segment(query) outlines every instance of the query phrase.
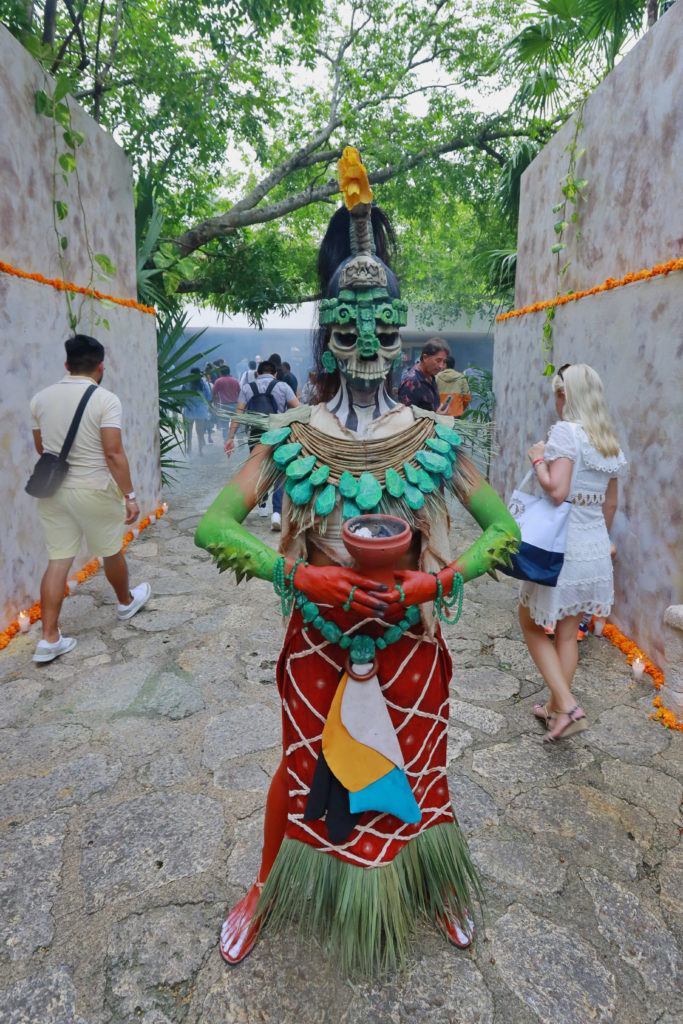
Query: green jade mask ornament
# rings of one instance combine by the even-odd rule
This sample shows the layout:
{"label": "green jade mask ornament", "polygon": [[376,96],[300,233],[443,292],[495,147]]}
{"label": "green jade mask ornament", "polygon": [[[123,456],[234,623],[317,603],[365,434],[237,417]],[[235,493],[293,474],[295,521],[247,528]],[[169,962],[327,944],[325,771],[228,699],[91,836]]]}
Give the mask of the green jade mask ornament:
{"label": "green jade mask ornament", "polygon": [[323,355],[323,366],[330,372],[337,368],[352,388],[359,390],[373,390],[383,381],[395,360],[401,357],[401,341],[398,328],[407,323],[407,302],[399,298],[392,298],[387,291],[387,276],[384,266],[370,255],[363,253],[354,257],[343,267],[340,278],[340,289],[337,297],[321,301],[319,318],[321,326],[330,326],[331,330],[328,348]]}

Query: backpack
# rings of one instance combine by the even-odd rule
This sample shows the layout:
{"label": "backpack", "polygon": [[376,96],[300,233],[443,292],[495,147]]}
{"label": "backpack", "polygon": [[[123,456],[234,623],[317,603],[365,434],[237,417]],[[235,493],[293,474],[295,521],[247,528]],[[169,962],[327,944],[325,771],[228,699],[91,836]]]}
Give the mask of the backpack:
{"label": "backpack", "polygon": [[268,384],[267,388],[264,392],[260,392],[255,381],[248,384],[253,393],[246,406],[246,411],[269,415],[278,411],[276,401],[272,394],[275,387],[278,382],[275,378]]}
{"label": "backpack", "polygon": [[[252,391],[252,396],[249,400],[246,407],[246,411],[267,416],[278,411],[275,399],[272,393],[278,381],[275,379],[268,384],[267,388],[264,392],[260,392],[256,382],[250,382],[249,385]],[[267,428],[265,423],[263,427],[257,427],[252,425],[250,428],[250,435],[259,434],[263,432]]]}

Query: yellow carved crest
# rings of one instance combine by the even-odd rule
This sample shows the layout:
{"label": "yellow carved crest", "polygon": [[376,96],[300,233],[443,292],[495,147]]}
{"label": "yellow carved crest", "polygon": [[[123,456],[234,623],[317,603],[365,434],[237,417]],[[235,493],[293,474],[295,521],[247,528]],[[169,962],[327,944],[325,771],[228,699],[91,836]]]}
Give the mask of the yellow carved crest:
{"label": "yellow carved crest", "polygon": [[346,207],[350,210],[360,202],[371,203],[374,196],[369,185],[366,168],[361,162],[358,150],[351,146],[344,148],[342,156],[338,163],[338,171],[340,188],[344,195]]}

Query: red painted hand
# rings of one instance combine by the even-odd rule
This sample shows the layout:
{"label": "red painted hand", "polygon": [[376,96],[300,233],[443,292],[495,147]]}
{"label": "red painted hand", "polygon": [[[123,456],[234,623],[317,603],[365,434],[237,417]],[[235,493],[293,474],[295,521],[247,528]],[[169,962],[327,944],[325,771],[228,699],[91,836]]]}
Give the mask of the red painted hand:
{"label": "red painted hand", "polygon": [[[396,589],[387,592],[383,598],[390,606],[399,601],[404,607],[412,605],[426,603],[434,600],[437,595],[436,577],[430,573],[414,570],[398,570],[395,574],[395,578],[402,588],[405,598],[401,598],[400,592]],[[454,570],[448,566],[439,572],[438,577],[442,582],[443,593],[448,594],[452,586]],[[375,592],[371,590],[370,593],[375,596]]]}
{"label": "red painted hand", "polygon": [[[378,618],[382,616],[387,607],[381,585],[347,568],[335,566],[312,566],[299,563],[294,578],[294,585],[315,603],[324,604],[340,607],[346,603],[353,587],[357,588],[354,592],[350,609],[360,615],[375,614]],[[368,593],[372,587],[373,593]]]}

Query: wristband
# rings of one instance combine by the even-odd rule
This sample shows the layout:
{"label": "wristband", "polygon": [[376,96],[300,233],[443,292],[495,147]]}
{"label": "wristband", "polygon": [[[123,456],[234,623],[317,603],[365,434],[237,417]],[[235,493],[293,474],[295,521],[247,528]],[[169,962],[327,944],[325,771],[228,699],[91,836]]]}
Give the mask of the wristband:
{"label": "wristband", "polygon": [[136,499],[136,495],[135,491],[131,491],[129,494],[125,494],[123,498],[127,501],[131,501]]}
{"label": "wristband", "polygon": [[532,466],[535,467],[538,463],[543,462],[544,462],[544,458],[538,458],[532,462]]}

